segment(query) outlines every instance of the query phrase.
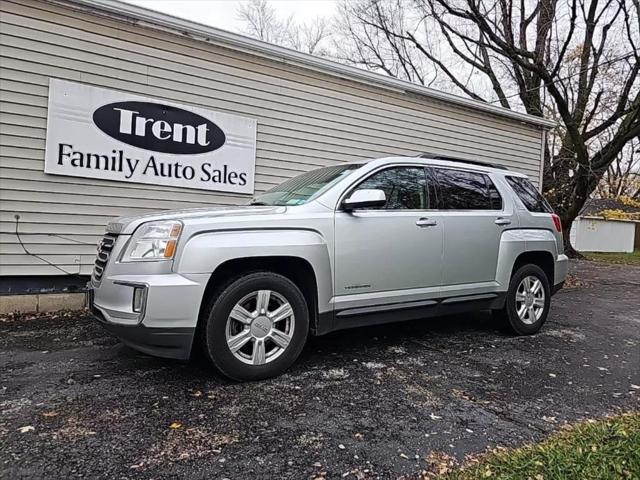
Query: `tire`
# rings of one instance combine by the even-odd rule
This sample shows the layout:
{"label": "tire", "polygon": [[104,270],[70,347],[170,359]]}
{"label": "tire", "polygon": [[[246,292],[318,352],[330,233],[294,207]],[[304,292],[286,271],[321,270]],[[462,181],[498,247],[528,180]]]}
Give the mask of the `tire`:
{"label": "tire", "polygon": [[253,272],[237,278],[228,283],[213,300],[202,319],[204,323],[200,329],[200,341],[204,355],[224,376],[237,381],[249,381],[265,379],[279,375],[291,366],[300,354],[305,344],[309,329],[309,315],[306,300],[297,286],[286,277],[272,272]]}
{"label": "tire", "polygon": [[[503,309],[493,312],[502,322],[504,327],[511,333],[517,335],[531,335],[537,333],[545,322],[549,312],[551,295],[548,278],[541,268],[533,264],[528,264],[520,267],[512,276]],[[532,288],[527,293],[527,280],[529,287],[538,287],[534,293]]]}

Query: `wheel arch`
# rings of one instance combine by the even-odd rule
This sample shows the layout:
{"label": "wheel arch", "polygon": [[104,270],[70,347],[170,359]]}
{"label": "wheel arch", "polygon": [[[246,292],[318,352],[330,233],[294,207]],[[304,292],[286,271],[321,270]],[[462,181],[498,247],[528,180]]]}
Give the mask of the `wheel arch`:
{"label": "wheel arch", "polygon": [[501,236],[496,277],[496,281],[506,290],[515,271],[523,265],[529,263],[539,266],[545,273],[549,281],[549,286],[553,288],[555,281],[555,260],[557,255],[555,239],[551,231],[536,229],[512,229],[504,232]]}
{"label": "wheel arch", "polygon": [[534,250],[530,251],[526,251],[517,256],[514,262],[511,272],[512,277],[518,269],[524,265],[529,264],[533,264],[541,268],[544,272],[548,280],[550,288],[552,288],[554,284],[555,267],[553,254],[551,252],[543,250]]}
{"label": "wheel arch", "polygon": [[279,274],[291,280],[301,291],[307,302],[310,329],[314,332],[318,329],[319,318],[318,295],[318,286],[317,275],[311,263],[306,259],[298,256],[282,255],[268,255],[228,259],[217,266],[210,276],[204,291],[201,303],[198,324],[201,324],[202,318],[219,291],[231,281],[246,274],[259,271],[267,271]]}
{"label": "wheel arch", "polygon": [[328,244],[320,231],[296,228],[255,229],[229,230],[199,232],[188,239],[180,250],[173,268],[177,273],[210,275],[201,301],[199,320],[215,291],[215,286],[226,283],[228,279],[250,271],[265,270],[280,273],[293,281],[303,292],[313,308],[310,318],[310,327],[314,329],[327,323],[331,320],[333,288],[333,275]]}

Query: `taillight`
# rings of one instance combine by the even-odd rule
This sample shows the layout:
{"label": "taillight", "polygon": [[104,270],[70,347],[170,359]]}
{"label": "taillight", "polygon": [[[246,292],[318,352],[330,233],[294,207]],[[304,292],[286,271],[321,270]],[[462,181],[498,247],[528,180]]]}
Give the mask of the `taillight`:
{"label": "taillight", "polygon": [[555,213],[551,215],[551,216],[553,220],[555,227],[558,232],[562,232],[562,225],[560,217],[556,214]]}

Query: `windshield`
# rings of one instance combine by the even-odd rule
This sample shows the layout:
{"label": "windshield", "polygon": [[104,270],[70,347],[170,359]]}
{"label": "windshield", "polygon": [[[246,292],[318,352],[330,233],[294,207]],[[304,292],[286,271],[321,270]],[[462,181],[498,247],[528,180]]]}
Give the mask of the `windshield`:
{"label": "windshield", "polygon": [[362,164],[344,164],[341,165],[326,167],[310,171],[290,179],[279,185],[255,197],[251,203],[253,205],[263,205],[288,206],[305,204],[321,194],[354,170],[362,166]]}

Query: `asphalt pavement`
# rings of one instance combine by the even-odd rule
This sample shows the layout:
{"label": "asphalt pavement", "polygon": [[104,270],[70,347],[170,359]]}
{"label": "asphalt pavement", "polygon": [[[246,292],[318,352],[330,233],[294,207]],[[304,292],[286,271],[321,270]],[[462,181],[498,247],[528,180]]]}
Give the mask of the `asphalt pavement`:
{"label": "asphalt pavement", "polygon": [[539,440],[566,423],[640,408],[640,268],[583,262],[572,265],[572,286],[555,295],[549,320],[538,335],[521,339],[503,334],[489,314],[483,312],[346,331],[311,339],[297,363],[282,377],[257,383],[231,383],[197,362],[183,363],[153,358],[130,349],[108,335],[86,313],[35,318],[7,318],[0,320],[0,478],[209,478],[213,479],[410,478],[429,466],[425,459],[434,451],[460,459],[496,446],[512,447]]}

